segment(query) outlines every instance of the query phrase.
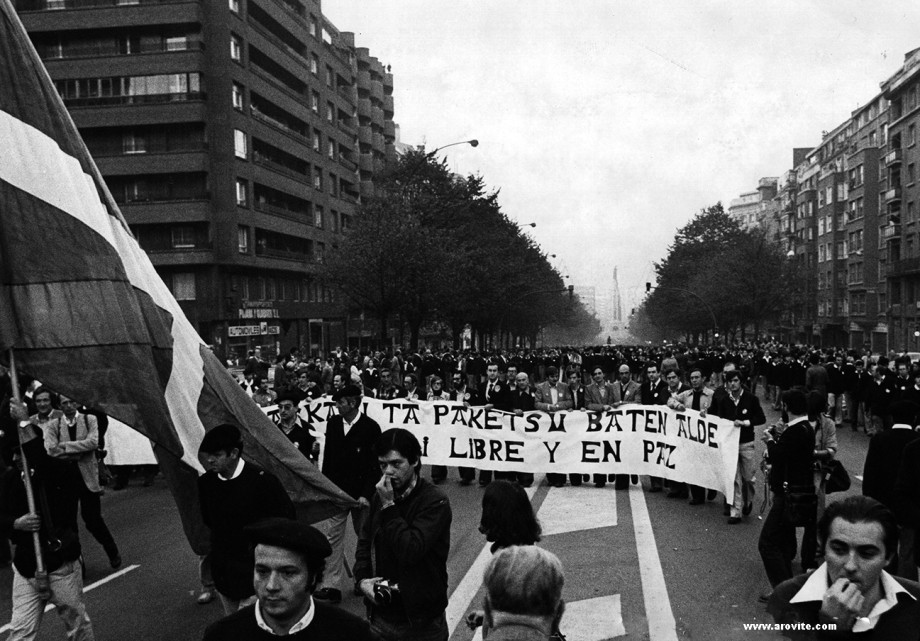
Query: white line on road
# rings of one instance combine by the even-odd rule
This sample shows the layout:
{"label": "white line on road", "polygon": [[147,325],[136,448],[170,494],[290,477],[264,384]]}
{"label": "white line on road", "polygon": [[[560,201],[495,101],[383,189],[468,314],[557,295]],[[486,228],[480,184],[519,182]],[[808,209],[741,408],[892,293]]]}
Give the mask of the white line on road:
{"label": "white line on road", "polygon": [[[485,570],[491,557],[491,544],[487,542],[475,560],[450,596],[446,614],[449,633],[452,635],[458,624],[464,621],[467,613],[471,608],[472,602],[482,585],[482,581]],[[532,500],[533,496],[542,482],[545,475],[536,475],[532,486],[526,490],[528,498]]]}
{"label": "white line on road", "polygon": [[645,609],[648,622],[650,641],[677,641],[676,624],[671,607],[644,493],[641,486],[631,486],[629,492],[630,502],[636,542]]}
{"label": "white line on road", "polygon": [[[134,564],[128,566],[101,579],[89,585],[84,587],[83,592],[86,593],[123,575],[140,567],[139,565]],[[1,627],[0,628],[0,633],[8,631],[10,628],[10,624],[8,623]],[[56,607],[50,603],[45,607],[44,612],[49,612]]]}

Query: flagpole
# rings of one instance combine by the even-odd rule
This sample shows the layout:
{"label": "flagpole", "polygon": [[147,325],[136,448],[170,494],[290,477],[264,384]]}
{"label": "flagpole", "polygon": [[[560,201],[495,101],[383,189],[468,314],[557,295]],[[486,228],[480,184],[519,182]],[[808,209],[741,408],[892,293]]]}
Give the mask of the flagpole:
{"label": "flagpole", "polygon": [[[32,531],[32,537],[36,562],[35,579],[39,597],[43,600],[49,600],[51,596],[50,583],[45,569],[41,546],[40,531]],[[37,514],[35,498],[30,475],[30,470],[25,449],[20,447],[21,460],[23,468],[23,480],[26,493],[28,509],[30,514]],[[8,349],[12,392],[13,399],[18,407],[22,404],[13,347]],[[21,437],[22,433],[17,421],[17,438],[22,445]]]}

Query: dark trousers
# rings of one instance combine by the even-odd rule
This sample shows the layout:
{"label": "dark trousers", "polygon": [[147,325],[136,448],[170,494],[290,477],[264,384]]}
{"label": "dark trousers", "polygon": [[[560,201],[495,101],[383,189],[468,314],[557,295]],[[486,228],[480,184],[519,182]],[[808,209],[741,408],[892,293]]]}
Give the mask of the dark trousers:
{"label": "dark trousers", "polygon": [[[558,473],[547,473],[546,477],[548,485],[553,486],[560,487],[565,485],[566,475]],[[568,475],[572,486],[581,486],[583,479],[583,475],[572,473]]]}
{"label": "dark trousers", "polygon": [[784,511],[785,498],[783,494],[774,492],[772,506],[763,524],[758,543],[758,547],[768,579],[772,587],[776,587],[780,583],[793,577],[792,564],[797,548],[797,543],[795,533],[795,526],[785,518]]}
{"label": "dark trousers", "polygon": [[87,529],[102,546],[108,556],[112,557],[118,554],[118,548],[110,531],[102,518],[101,509],[101,493],[95,493],[89,490],[81,480],[80,500],[81,515]]}
{"label": "dark trousers", "polygon": [[690,485],[690,498],[696,502],[701,502],[705,500],[706,488],[699,486],[694,485]]}
{"label": "dark trousers", "polygon": [[[448,475],[447,466],[435,465],[431,465],[431,476],[432,480],[438,481],[446,479]],[[472,481],[475,477],[475,468],[460,467],[459,470],[461,480],[468,481],[466,482]]]}
{"label": "dark trousers", "polygon": [[[615,482],[617,476],[613,474],[606,475],[602,474],[595,474],[592,476],[592,480],[596,487],[604,487],[607,481]],[[628,476],[627,478],[627,484],[628,482]]]}

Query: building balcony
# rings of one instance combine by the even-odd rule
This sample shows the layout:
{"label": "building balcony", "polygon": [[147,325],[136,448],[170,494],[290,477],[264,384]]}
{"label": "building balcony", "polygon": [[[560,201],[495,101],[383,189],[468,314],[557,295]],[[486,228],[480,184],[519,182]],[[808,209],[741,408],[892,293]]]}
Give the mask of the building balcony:
{"label": "building balcony", "polygon": [[357,112],[359,116],[370,119],[372,116],[372,107],[370,99],[364,98],[357,101]]}
{"label": "building balcony", "polygon": [[360,154],[358,166],[363,171],[370,172],[374,172],[374,162],[373,155],[368,153]]}
{"label": "building balcony", "polygon": [[887,271],[887,275],[890,277],[894,277],[920,273],[920,257],[913,257],[895,261],[888,264]]}
{"label": "building balcony", "polygon": [[393,91],[394,86],[393,81],[393,74],[388,72],[384,72],[383,77],[383,84],[385,89],[388,93]]}
{"label": "building balcony", "polygon": [[302,252],[298,252],[287,250],[271,248],[265,246],[257,243],[255,249],[255,256],[270,258],[306,263],[313,262],[310,255]]}
{"label": "building balcony", "polygon": [[384,110],[376,106],[373,106],[371,115],[372,119],[372,124],[381,129],[383,129],[385,121]]}
{"label": "building balcony", "polygon": [[888,241],[899,239],[901,235],[901,224],[889,224],[881,228],[882,239],[887,242]]}
{"label": "building balcony", "polygon": [[384,122],[384,134],[385,138],[389,141],[395,141],[396,129],[395,124],[392,120],[388,120]]}
{"label": "building balcony", "polygon": [[901,163],[903,158],[903,148],[896,148],[891,151],[885,156],[885,160],[886,166],[892,166]]}
{"label": "building balcony", "polygon": [[356,87],[352,85],[348,85],[340,84],[337,88],[337,93],[353,105],[358,100]]}
{"label": "building balcony", "polygon": [[383,99],[383,109],[386,116],[391,119],[394,114],[394,99],[392,95],[386,95]]}
{"label": "building balcony", "polygon": [[383,135],[378,133],[373,133],[373,148],[381,153],[385,153],[385,145],[386,143]]}
{"label": "building balcony", "polygon": [[356,164],[350,160],[339,154],[338,159],[339,164],[341,165],[351,172],[355,172],[358,168]]}
{"label": "building balcony", "polygon": [[358,131],[358,135],[359,143],[369,146],[373,144],[373,134],[370,126],[359,126]]}
{"label": "building balcony", "polygon": [[884,198],[887,203],[890,203],[901,200],[902,191],[900,187],[895,187],[887,190],[884,194]]}
{"label": "building balcony", "polygon": [[384,97],[384,91],[382,82],[378,80],[371,80],[370,87],[370,94],[373,99],[377,100],[382,102]]}
{"label": "building balcony", "polygon": [[359,70],[357,73],[356,78],[358,86],[364,89],[370,89],[371,82],[371,78],[369,70]]}

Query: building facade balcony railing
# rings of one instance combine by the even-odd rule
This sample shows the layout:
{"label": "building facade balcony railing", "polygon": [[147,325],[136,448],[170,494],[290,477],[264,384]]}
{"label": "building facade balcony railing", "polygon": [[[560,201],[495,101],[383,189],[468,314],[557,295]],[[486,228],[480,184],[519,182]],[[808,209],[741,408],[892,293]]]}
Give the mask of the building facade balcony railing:
{"label": "building facade balcony railing", "polygon": [[913,257],[894,261],[888,264],[887,273],[888,277],[895,277],[904,275],[920,273],[920,257]]}
{"label": "building facade balcony railing", "polygon": [[357,171],[358,167],[355,163],[341,155],[338,155],[338,163],[347,169],[352,172]]}
{"label": "building facade balcony railing", "polygon": [[199,241],[192,244],[179,245],[165,244],[158,243],[152,246],[146,246],[142,244],[141,248],[146,252],[150,254],[167,253],[185,253],[213,249],[213,241]]}
{"label": "building facade balcony railing", "polygon": [[886,154],[885,158],[885,162],[887,166],[891,166],[897,164],[901,162],[903,158],[903,148],[897,148],[892,150]]}
{"label": "building facade balcony railing", "polygon": [[353,138],[357,137],[357,132],[353,127],[342,120],[338,120],[337,125],[338,129],[350,137]]}
{"label": "building facade balcony railing", "polygon": [[105,7],[126,7],[142,5],[169,4],[180,2],[186,2],[190,0],[21,0],[16,3],[16,9],[21,12],[40,11],[49,11]]}
{"label": "building facade balcony railing", "polygon": [[278,129],[302,142],[309,144],[309,140],[305,135],[282,122],[263,113],[254,107],[250,111],[253,118]]}
{"label": "building facade balcony railing", "polygon": [[358,139],[361,144],[369,145],[373,145],[373,134],[370,126],[359,126],[358,131]]}
{"label": "building facade balcony railing", "polygon": [[301,182],[307,182],[308,176],[304,173],[274,161],[258,154],[254,152],[253,157],[253,163],[270,169],[278,173],[285,175]]}
{"label": "building facade balcony railing", "polygon": [[185,93],[109,96],[95,96],[83,98],[64,98],[64,104],[70,108],[140,104],[160,104],[172,102],[185,102],[203,100],[207,97],[205,92],[187,92]]}
{"label": "building facade balcony railing", "polygon": [[257,243],[255,247],[255,255],[260,257],[273,258],[292,261],[308,263],[313,262],[312,257],[307,253],[271,248],[263,246]]}
{"label": "building facade balcony railing", "polygon": [[254,210],[265,213],[269,213],[309,224],[311,221],[309,211],[303,211],[293,210],[265,202],[261,202],[256,200],[254,204]]}
{"label": "building facade balcony railing", "polygon": [[337,93],[348,101],[352,104],[356,103],[357,99],[357,90],[355,86],[345,85],[341,84],[337,86]]}
{"label": "building facade balcony railing", "polygon": [[885,201],[889,203],[901,200],[901,187],[894,187],[885,191],[884,197]]}
{"label": "building facade balcony railing", "polygon": [[889,224],[881,228],[882,236],[883,240],[887,241],[894,240],[900,238],[901,234],[901,228],[900,224]]}

